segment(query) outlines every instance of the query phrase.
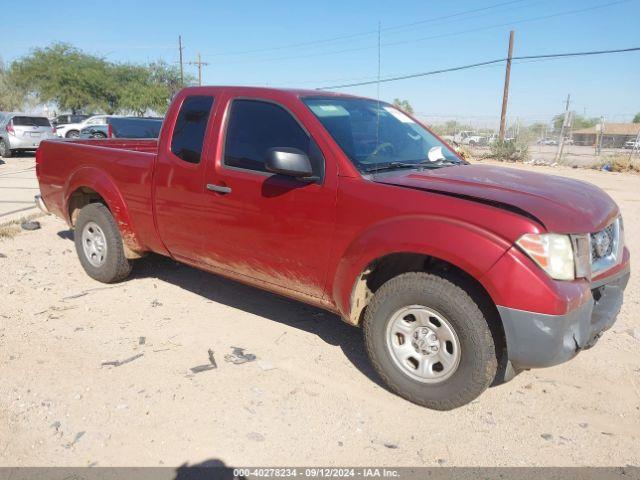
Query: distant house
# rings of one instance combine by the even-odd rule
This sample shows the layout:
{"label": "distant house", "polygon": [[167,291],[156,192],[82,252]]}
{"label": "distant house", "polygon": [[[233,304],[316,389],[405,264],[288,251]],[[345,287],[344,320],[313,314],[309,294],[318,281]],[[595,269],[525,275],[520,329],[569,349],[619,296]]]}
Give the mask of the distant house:
{"label": "distant house", "polygon": [[[603,147],[622,147],[624,143],[630,140],[635,140],[640,130],[640,124],[634,123],[605,123],[602,144]],[[599,124],[597,126],[576,130],[571,135],[575,145],[586,145],[591,146],[595,145],[599,134]]]}

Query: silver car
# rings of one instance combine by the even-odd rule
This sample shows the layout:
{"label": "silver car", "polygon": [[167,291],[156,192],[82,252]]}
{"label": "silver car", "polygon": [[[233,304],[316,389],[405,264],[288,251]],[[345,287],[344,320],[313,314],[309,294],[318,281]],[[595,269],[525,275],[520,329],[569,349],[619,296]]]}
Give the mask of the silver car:
{"label": "silver car", "polygon": [[0,120],[0,157],[10,158],[14,152],[23,151],[36,150],[42,140],[56,138],[55,131],[47,117],[17,113],[10,113],[4,115]]}

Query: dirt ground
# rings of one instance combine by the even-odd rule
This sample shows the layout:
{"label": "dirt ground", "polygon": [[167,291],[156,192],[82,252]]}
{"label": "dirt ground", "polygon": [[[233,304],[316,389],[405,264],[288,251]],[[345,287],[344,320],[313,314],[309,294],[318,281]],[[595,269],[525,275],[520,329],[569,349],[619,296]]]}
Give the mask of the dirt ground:
{"label": "dirt ground", "polygon": [[0,158],[0,225],[4,222],[7,217],[13,217],[21,215],[26,211],[32,208],[34,204],[33,197],[39,190],[37,180],[35,174],[35,161],[33,153],[26,153],[14,158],[6,159]]}
{"label": "dirt ground", "polygon": [[[508,466],[640,465],[640,279],[634,266],[620,319],[596,346],[565,365],[523,373],[508,384],[492,388],[468,406],[449,412],[433,412],[402,400],[381,387],[365,357],[360,330],[344,325],[333,315],[154,256],[139,261],[130,280],[109,287],[87,278],[76,257],[71,233],[60,219],[44,216],[41,230],[20,233],[14,238],[0,241],[0,466],[172,466],[216,460],[229,466],[265,465]],[[640,176],[563,168],[517,167],[583,179],[605,188],[622,207],[631,255],[640,253]],[[258,360],[238,365],[224,361],[234,346],[256,355]],[[189,368],[208,364],[208,350],[212,348],[218,368],[193,374]],[[103,362],[131,360],[117,367]]]}

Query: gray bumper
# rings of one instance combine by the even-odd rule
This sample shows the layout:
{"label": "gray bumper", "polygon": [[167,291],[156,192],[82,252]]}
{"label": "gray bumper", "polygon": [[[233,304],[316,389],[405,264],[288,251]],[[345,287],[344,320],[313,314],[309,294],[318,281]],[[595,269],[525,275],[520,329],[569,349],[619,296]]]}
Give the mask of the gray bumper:
{"label": "gray bumper", "polygon": [[581,350],[593,346],[603,332],[612,326],[622,305],[623,293],[630,275],[629,268],[615,276],[604,280],[608,283],[592,285],[592,298],[580,307],[564,315],[550,315],[498,306],[504,327],[509,361],[516,370],[553,366],[571,359]]}

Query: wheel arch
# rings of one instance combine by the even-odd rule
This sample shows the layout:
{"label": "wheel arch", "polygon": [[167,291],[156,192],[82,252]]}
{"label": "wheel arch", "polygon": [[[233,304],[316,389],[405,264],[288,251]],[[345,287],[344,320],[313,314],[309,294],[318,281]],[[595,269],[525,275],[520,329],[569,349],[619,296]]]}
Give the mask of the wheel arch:
{"label": "wheel arch", "polygon": [[330,290],[337,308],[347,323],[358,325],[373,293],[385,281],[402,273],[413,271],[450,271],[474,285],[495,305],[489,293],[492,289],[483,284],[483,276],[511,246],[508,241],[487,230],[472,224],[445,217],[419,215],[384,221],[367,230],[349,245],[338,264]]}
{"label": "wheel arch", "polygon": [[92,203],[103,203],[113,216],[120,231],[128,256],[136,258],[144,249],[133,227],[126,203],[113,179],[103,171],[92,167],[86,167],[78,170],[70,176],[65,189],[66,194],[64,207],[65,219],[70,226],[74,226],[79,210],[86,205]]}

